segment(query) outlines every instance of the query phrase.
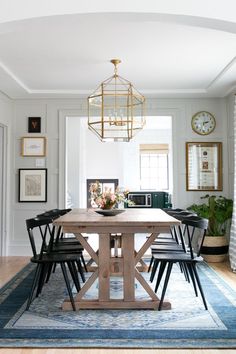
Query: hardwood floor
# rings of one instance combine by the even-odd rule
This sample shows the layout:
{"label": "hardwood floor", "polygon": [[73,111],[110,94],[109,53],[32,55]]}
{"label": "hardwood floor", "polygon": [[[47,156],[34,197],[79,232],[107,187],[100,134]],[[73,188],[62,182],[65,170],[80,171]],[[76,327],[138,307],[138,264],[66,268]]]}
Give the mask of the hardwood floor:
{"label": "hardwood floor", "polygon": [[1,268],[0,277],[0,287],[1,287],[6,283],[21,269],[27,264],[29,263],[30,257],[20,257],[12,256],[10,257],[0,257],[0,270]]}
{"label": "hardwood floor", "polygon": [[[236,353],[236,349],[224,349],[220,350],[214,349],[185,349],[176,350],[162,349],[92,349],[48,349],[44,348],[40,349],[25,348],[0,348],[0,354],[70,354],[140,354],[211,354]],[[29,262],[29,257],[0,257],[0,288],[8,281],[22,268]],[[236,274],[231,271],[228,261],[224,263],[215,264],[210,264],[217,273],[231,286],[236,290]]]}
{"label": "hardwood floor", "polygon": [[188,349],[184,350],[177,350],[147,349],[145,350],[127,349],[72,349],[26,349],[16,348],[18,349],[10,349],[12,348],[7,349],[3,348],[5,349],[0,349],[0,354],[63,354],[61,353],[70,354],[200,354],[225,354],[223,353],[230,354],[235,354],[235,349],[229,350],[224,349],[220,350],[215,349],[209,350],[192,350]]}
{"label": "hardwood floor", "polygon": [[234,274],[230,268],[229,262],[224,262],[226,263],[209,263],[209,264],[227,283],[236,290],[236,274],[235,272]]}

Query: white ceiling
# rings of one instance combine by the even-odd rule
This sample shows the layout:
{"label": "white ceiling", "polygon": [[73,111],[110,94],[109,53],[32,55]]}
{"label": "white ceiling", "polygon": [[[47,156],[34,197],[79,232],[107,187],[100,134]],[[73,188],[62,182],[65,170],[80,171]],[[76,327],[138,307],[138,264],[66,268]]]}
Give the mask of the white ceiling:
{"label": "white ceiling", "polygon": [[113,58],[119,58],[123,62],[119,65],[118,73],[123,77],[131,81],[142,94],[163,97],[224,97],[236,88],[236,2],[233,7],[235,21],[226,21],[224,12],[224,21],[219,18],[210,19],[197,16],[138,12],[134,13],[127,12],[70,14],[23,19],[7,22],[0,18],[0,63],[0,91],[12,98],[59,97],[76,97],[80,95],[88,95],[104,80],[113,74],[113,66],[108,62]]}

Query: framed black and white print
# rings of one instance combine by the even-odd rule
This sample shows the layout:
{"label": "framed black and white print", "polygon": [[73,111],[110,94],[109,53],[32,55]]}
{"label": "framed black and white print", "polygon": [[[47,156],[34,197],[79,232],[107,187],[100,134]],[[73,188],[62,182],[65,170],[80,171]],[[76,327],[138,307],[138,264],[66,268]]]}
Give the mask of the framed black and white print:
{"label": "framed black and white print", "polygon": [[19,169],[19,192],[18,201],[21,202],[46,202],[47,200],[47,169]]}
{"label": "framed black and white print", "polygon": [[28,133],[41,133],[41,117],[28,117]]}

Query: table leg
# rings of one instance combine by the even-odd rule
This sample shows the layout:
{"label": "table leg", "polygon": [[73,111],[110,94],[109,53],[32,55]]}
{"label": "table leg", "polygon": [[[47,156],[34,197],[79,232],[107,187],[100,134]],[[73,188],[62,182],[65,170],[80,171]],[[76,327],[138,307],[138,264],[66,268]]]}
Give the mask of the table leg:
{"label": "table leg", "polygon": [[[134,250],[134,233],[127,233],[122,235],[122,258],[118,257],[111,257],[110,240],[110,233],[104,233],[99,235],[99,254],[97,255],[87,242],[87,241],[83,239],[81,234],[75,233],[77,238],[80,240],[84,247],[94,259],[96,264],[98,264],[98,269],[90,278],[75,298],[76,309],[85,308],[121,309],[122,308],[139,308],[154,309],[158,308],[159,302],[158,298],[149,285],[138,271],[136,268],[136,264],[138,263],[148,247],[158,234],[152,234],[149,238],[137,253]],[[110,299],[110,284],[111,268],[116,268],[116,262],[120,272],[123,272],[123,283],[124,295],[123,299]],[[83,296],[88,290],[97,278],[98,277],[99,284],[98,299],[83,299]],[[149,300],[136,300],[135,297],[135,277],[147,293],[151,299]],[[69,299],[66,299],[63,304],[63,310],[71,310],[71,304]],[[166,309],[172,308],[171,307],[170,303],[166,301],[162,306]]]}
{"label": "table leg", "polygon": [[82,245],[86,250],[89,254],[95,263],[98,264],[98,257],[97,253],[94,250],[90,245],[87,240],[83,237],[83,235],[79,233],[75,233],[75,236],[77,240],[79,240]]}
{"label": "table leg", "polygon": [[99,259],[98,263],[99,281],[99,301],[108,301],[110,298],[110,256],[111,252],[110,245],[110,234],[100,234],[99,237],[99,253],[98,257]]}
{"label": "table leg", "polygon": [[135,299],[135,269],[134,248],[134,234],[123,234],[122,237],[122,245],[123,267],[123,281],[124,297],[124,301],[134,301]]}

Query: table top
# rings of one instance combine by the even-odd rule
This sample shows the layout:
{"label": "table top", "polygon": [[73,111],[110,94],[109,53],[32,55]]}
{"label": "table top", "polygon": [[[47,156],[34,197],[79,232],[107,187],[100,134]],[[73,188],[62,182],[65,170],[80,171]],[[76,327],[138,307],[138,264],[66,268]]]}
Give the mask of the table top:
{"label": "table top", "polygon": [[145,227],[171,226],[180,224],[180,221],[169,215],[160,209],[126,209],[123,213],[113,216],[104,216],[96,213],[94,209],[74,209],[70,212],[59,218],[54,221],[55,225],[69,226],[92,227],[120,226]]}

